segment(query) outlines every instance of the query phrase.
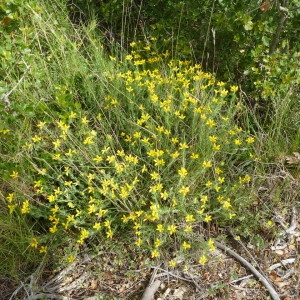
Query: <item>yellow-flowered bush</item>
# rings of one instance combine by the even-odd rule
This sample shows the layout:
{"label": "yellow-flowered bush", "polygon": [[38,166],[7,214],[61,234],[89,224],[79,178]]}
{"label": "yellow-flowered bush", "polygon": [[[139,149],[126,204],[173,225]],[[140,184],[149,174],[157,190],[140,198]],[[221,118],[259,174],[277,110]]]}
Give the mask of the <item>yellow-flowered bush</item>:
{"label": "yellow-flowered bush", "polygon": [[[200,65],[194,65],[188,61],[177,61],[168,58],[168,52],[158,56],[150,44],[139,48],[133,43],[131,52],[121,60],[115,57],[110,58],[115,67],[103,71],[101,84],[103,84],[102,93],[94,104],[94,110],[84,110],[80,105],[62,109],[58,114],[47,110],[44,117],[34,123],[35,134],[23,141],[22,154],[28,160],[32,174],[31,188],[25,193],[15,192],[7,195],[7,203],[10,213],[18,212],[46,221],[48,233],[42,239],[40,249],[46,251],[47,238],[64,242],[66,237],[81,245],[96,234],[113,240],[123,230],[130,230],[135,246],[148,248],[153,259],[160,256],[162,247],[172,247],[187,254],[198,245],[208,251],[214,249],[212,241],[205,243],[197,232],[202,224],[214,221],[225,224],[235,217],[237,206],[241,205],[241,189],[252,179],[246,174],[236,174],[236,165],[250,160],[252,137],[245,133],[233,120],[238,106],[236,94],[237,88],[218,81],[210,74],[203,72]],[[69,87],[57,84],[56,92],[70,96]],[[18,180],[23,172],[17,168],[10,174],[12,182]],[[31,242],[31,246],[37,248],[40,242],[38,237]],[[207,257],[202,252],[199,262],[205,263]],[[175,262],[171,260],[169,266],[175,266]]]}

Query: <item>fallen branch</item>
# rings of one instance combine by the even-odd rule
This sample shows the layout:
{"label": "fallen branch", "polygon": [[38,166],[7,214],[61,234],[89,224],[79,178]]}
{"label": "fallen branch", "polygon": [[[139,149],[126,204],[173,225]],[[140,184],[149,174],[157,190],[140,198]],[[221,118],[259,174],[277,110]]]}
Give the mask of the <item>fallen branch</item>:
{"label": "fallen branch", "polygon": [[148,286],[144,292],[143,296],[142,296],[141,300],[151,300],[153,297],[155,293],[158,289],[161,283],[161,281],[159,280],[155,280],[153,283]]}
{"label": "fallen branch", "polygon": [[280,297],[272,286],[263,275],[262,275],[247,261],[239,255],[234,251],[217,241],[215,241],[215,246],[220,249],[224,251],[236,259],[251,271],[261,282],[267,289],[269,292],[273,300],[280,300]]}

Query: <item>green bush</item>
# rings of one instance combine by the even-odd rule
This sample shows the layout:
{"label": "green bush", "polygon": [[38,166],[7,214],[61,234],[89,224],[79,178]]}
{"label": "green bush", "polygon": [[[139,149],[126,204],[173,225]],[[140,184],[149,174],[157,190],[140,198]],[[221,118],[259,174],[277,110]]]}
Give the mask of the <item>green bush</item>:
{"label": "green bush", "polygon": [[[30,74],[23,87],[16,90],[15,97],[23,96],[26,103],[35,107],[34,114],[15,121],[19,132],[12,132],[8,125],[2,132],[7,155],[4,175],[9,193],[5,197],[11,215],[30,217],[39,222],[48,231],[33,238],[29,244],[43,253],[48,246],[55,247],[70,242],[82,244],[95,235],[113,241],[126,232],[136,246],[148,249],[154,259],[171,246],[188,256],[192,249],[214,250],[213,240],[206,241],[196,232],[199,225],[215,221],[225,225],[233,222],[240,207],[250,199],[242,189],[251,179],[247,172],[254,157],[251,149],[254,139],[235,124],[234,119],[237,110],[242,109],[236,97],[237,87],[218,82],[211,74],[203,72],[200,66],[187,61],[170,59],[168,51],[160,54],[155,51],[157,42],[154,37],[151,43],[133,42],[129,53],[108,58],[103,52],[102,42],[94,38],[94,24],[78,30],[73,28],[59,15],[51,23],[47,22],[51,10],[41,7],[39,12],[34,8],[30,8],[34,16],[32,23],[38,36],[33,51],[41,51],[32,65]],[[20,142],[17,148],[10,150],[10,143],[17,135]],[[27,89],[39,82],[39,90],[32,96]],[[204,263],[208,255],[203,252],[200,261]],[[46,64],[47,70],[41,71]]]}

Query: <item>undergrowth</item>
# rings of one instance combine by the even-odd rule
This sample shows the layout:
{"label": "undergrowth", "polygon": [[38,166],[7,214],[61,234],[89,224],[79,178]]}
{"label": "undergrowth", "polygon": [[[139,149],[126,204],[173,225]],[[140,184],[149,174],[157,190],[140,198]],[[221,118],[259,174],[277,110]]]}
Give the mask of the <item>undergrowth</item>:
{"label": "undergrowth", "polygon": [[[216,224],[229,227],[243,222],[244,228],[254,226],[250,214],[242,211],[250,206],[255,195],[249,192],[255,163],[260,160],[261,151],[256,145],[255,132],[250,132],[238,125],[237,116],[244,113],[245,109],[238,96],[238,87],[218,80],[210,74],[203,71],[200,65],[172,58],[168,51],[159,53],[156,38],[147,37],[142,41],[131,42],[129,51],[113,49],[114,56],[107,55],[97,31],[97,24],[93,22],[85,26],[77,27],[69,22],[66,12],[56,2],[51,7],[29,1],[18,13],[30,16],[30,21],[16,29],[19,43],[28,47],[12,60],[10,55],[2,55],[1,59],[9,66],[18,63],[19,69],[7,69],[6,78],[1,81],[2,92],[6,100],[1,111],[1,127],[0,132],[2,159],[1,164],[2,186],[1,197],[7,220],[18,220],[23,225],[11,233],[12,239],[22,236],[22,241],[16,253],[39,253],[43,255],[65,245],[83,245],[96,237],[118,244],[118,237],[128,235],[137,251],[147,250],[153,260],[168,259],[170,267],[175,267],[174,252],[187,257],[197,254],[198,263],[205,264],[214,248],[213,238],[203,235],[201,229]],[[76,253],[66,253],[69,263],[75,259]],[[7,230],[1,222],[1,239]],[[9,248],[9,239],[0,247]]]}

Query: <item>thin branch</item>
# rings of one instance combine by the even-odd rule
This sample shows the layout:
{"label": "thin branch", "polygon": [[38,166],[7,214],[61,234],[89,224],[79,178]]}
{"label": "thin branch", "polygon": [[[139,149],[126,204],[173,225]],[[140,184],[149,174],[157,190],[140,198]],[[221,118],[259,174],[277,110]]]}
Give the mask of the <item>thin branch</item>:
{"label": "thin branch", "polygon": [[294,263],[296,259],[297,258],[290,258],[288,259],[282,260],[282,261],[273,265],[268,268],[269,271],[275,270],[276,268],[287,265],[288,264]]}
{"label": "thin branch", "polygon": [[1,96],[1,101],[5,101],[4,102],[6,106],[6,107],[10,107],[10,103],[9,96],[14,92],[24,79],[27,72],[28,72],[30,68],[31,67],[26,65],[26,68],[23,74],[19,80],[16,84],[10,91],[6,93]]}
{"label": "thin branch", "polygon": [[159,270],[163,272],[162,274],[158,274],[156,277],[164,276],[165,275],[169,275],[175,278],[185,281],[193,283],[193,280],[189,279],[176,275],[175,274],[171,272],[158,267],[151,267],[154,269]]}
{"label": "thin branch", "polygon": [[265,275],[263,271],[260,267],[258,263],[250,252],[247,248],[242,242],[242,241],[236,238],[235,238],[234,234],[230,231],[230,233],[236,242],[238,242],[247,253],[252,260],[255,265],[259,270],[264,277],[265,277]]}
{"label": "thin branch", "polygon": [[[288,6],[289,2],[288,0],[285,0],[283,4],[283,7],[281,7],[280,12],[280,19],[275,32],[272,39],[269,50],[269,55],[272,55],[275,51],[278,44],[280,40],[280,35],[284,27],[284,25],[288,17],[288,13],[286,11]],[[286,9],[282,9],[282,8],[286,8]]]}
{"label": "thin branch", "polygon": [[236,259],[251,271],[261,282],[268,290],[273,300],[280,300],[280,297],[272,286],[266,279],[263,275],[262,275],[247,261],[239,255],[234,251],[217,241],[215,241],[215,246],[220,249],[224,251]]}

